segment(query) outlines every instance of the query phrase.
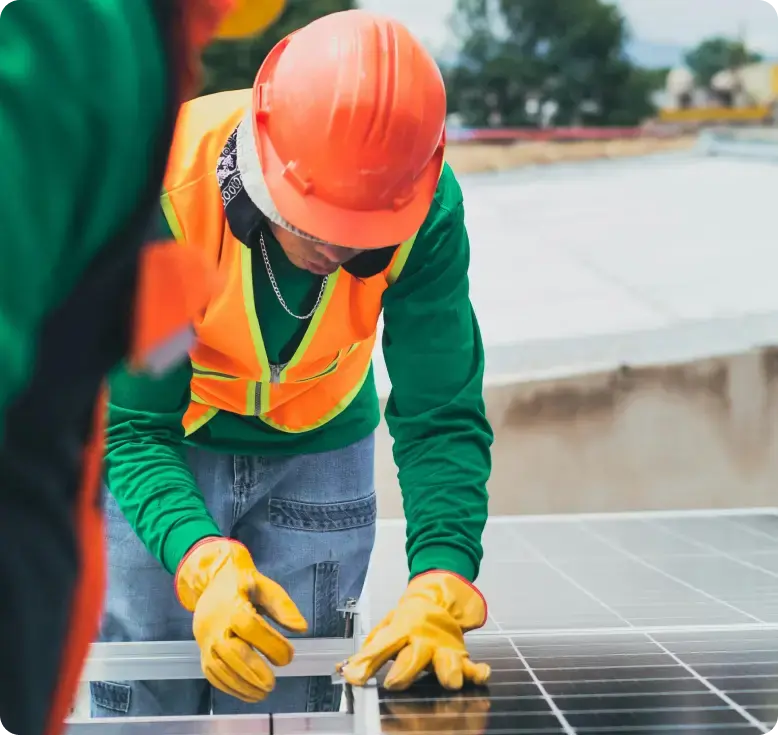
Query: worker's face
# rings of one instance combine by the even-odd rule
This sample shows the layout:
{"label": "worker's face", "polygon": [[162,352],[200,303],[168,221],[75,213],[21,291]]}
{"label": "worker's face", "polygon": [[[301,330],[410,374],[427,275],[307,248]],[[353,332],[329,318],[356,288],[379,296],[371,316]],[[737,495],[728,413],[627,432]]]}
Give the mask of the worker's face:
{"label": "worker's face", "polygon": [[270,226],[274,235],[290,261],[297,267],[319,275],[325,275],[333,273],[343,264],[350,260],[363,251],[356,249],[318,243],[291,232],[271,222]]}

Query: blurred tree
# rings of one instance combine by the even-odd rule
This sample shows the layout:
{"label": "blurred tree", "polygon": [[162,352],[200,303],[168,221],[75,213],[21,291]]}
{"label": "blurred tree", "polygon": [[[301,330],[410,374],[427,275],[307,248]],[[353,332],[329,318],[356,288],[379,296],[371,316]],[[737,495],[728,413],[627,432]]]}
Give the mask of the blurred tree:
{"label": "blurred tree", "polygon": [[626,22],[616,6],[603,0],[457,0],[452,26],[460,41],[458,60],[446,72],[451,112],[459,113],[465,126],[518,126],[552,124],[559,125],[635,125],[653,112],[649,94],[658,87],[656,75],[637,68],[626,56],[625,47],[628,37]]}
{"label": "blurred tree", "polygon": [[666,86],[668,76],[673,68],[670,67],[660,67],[656,68],[651,68],[641,69],[641,72],[645,75],[649,85],[654,91],[662,89]]}
{"label": "blurred tree", "polygon": [[697,84],[704,87],[708,87],[713,77],[719,72],[726,69],[735,69],[744,65],[762,60],[762,56],[749,50],[743,41],[736,39],[730,39],[723,37],[713,37],[705,40],[684,56],[686,64],[693,73]]}
{"label": "blurred tree", "polygon": [[204,86],[199,94],[208,94],[226,90],[246,88],[252,86],[257,72],[265,57],[276,43],[293,31],[306,25],[315,19],[331,13],[354,8],[358,4],[353,0],[288,0],[286,8],[276,23],[261,35],[247,40],[214,42],[203,53],[204,77]]}

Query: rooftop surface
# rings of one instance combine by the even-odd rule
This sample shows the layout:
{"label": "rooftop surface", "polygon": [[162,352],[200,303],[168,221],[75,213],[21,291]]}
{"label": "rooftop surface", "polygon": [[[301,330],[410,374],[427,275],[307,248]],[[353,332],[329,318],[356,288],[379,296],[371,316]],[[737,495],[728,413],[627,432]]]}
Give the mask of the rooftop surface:
{"label": "rooftop surface", "polygon": [[[649,359],[683,359],[770,342],[778,332],[778,250],[775,246],[774,186],[778,164],[753,158],[714,157],[692,152],[625,160],[567,164],[461,177],[471,244],[471,294],[487,350],[487,372],[489,377]],[[382,394],[389,387],[380,349],[376,350],[376,377]]]}

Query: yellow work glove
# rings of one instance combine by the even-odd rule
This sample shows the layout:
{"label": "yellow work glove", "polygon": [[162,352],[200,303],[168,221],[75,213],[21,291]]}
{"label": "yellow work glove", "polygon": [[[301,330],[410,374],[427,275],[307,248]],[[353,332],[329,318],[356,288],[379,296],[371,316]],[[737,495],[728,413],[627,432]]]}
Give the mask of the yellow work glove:
{"label": "yellow work glove", "polygon": [[285,629],[301,634],[307,630],[307,622],[282,587],[258,572],[248,551],[242,544],[233,540],[214,537],[202,540],[189,551],[179,566],[175,580],[175,588],[181,604],[193,614],[193,633],[201,651],[201,664],[206,679],[216,688],[243,701],[256,702],[263,700],[274,688],[275,676],[258,651],[277,667],[291,663],[294,653],[292,644],[261,617],[263,613]]}
{"label": "yellow work glove", "polygon": [[420,734],[427,733],[446,734],[453,733],[484,734],[487,728],[491,702],[488,697],[464,697],[460,695],[426,700],[397,700],[387,699],[382,701],[382,714],[381,725],[383,734]]}
{"label": "yellow work glove", "polygon": [[433,669],[441,686],[457,691],[467,681],[480,685],[488,680],[491,668],[485,663],[475,664],[470,659],[464,643],[464,633],[482,626],[486,622],[487,608],[483,595],[469,582],[455,574],[443,571],[430,571],[412,579],[397,606],[368,636],[359,652],[337,668],[346,681],[353,685],[364,685],[390,658],[395,660],[384,681],[384,687],[391,690],[402,690],[410,686],[424,670]]}

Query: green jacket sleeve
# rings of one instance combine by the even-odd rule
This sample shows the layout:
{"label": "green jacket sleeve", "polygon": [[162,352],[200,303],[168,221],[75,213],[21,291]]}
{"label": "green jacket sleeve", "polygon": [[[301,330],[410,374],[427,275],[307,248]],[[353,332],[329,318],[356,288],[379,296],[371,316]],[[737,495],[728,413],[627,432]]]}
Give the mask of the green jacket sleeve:
{"label": "green jacket sleeve", "polygon": [[133,0],[58,2],[47,0],[23,0],[6,5],[0,17],[0,192],[0,438],[3,433],[2,414],[31,371],[36,334],[47,313],[64,297],[125,215],[133,208],[147,175],[145,165],[162,118],[165,92],[165,61],[148,3]]}
{"label": "green jacket sleeve", "polygon": [[106,483],[124,516],[152,554],[173,574],[189,547],[203,537],[222,534],[208,512],[186,459],[182,418],[188,405],[191,365],[187,363],[159,378],[130,373],[123,368],[115,372],[109,382],[110,393],[105,464]]}
{"label": "green jacket sleeve", "polygon": [[482,558],[481,535],[486,521],[488,500],[486,486],[491,470],[492,430],[486,418],[483,396],[484,352],[478,324],[469,297],[469,241],[465,225],[461,190],[450,168],[446,164],[431,210],[417,237],[400,278],[385,291],[383,350],[392,388],[384,416],[394,440],[394,459],[398,468],[407,525],[407,552],[411,576],[432,569],[447,569],[474,581]]}
{"label": "green jacket sleeve", "polygon": [[[52,303],[50,287],[56,265],[66,244],[75,208],[75,182],[85,176],[89,141],[86,119],[81,119],[69,97],[79,83],[76,67],[68,57],[77,53],[73,34],[79,32],[72,22],[58,27],[65,19],[61,13],[42,13],[41,3],[14,2],[3,10],[0,21],[0,155],[5,163],[0,169],[2,247],[0,251],[0,409],[4,409],[8,401],[21,386],[29,365],[36,332],[43,316]],[[61,74],[62,86],[53,85],[54,77]]]}

